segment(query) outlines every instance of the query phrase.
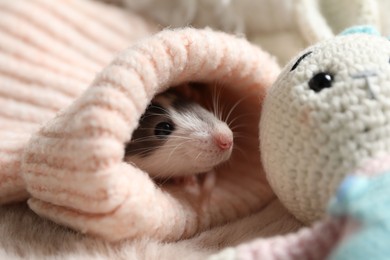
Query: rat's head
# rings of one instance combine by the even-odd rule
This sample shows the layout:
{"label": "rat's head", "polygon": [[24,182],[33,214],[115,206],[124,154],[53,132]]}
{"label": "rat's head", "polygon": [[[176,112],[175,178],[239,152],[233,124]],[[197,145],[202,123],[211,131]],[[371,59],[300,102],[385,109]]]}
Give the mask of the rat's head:
{"label": "rat's head", "polygon": [[132,139],[126,148],[126,160],[131,161],[154,177],[166,177],[202,173],[210,170],[219,164],[229,159],[233,148],[233,133],[226,123],[220,120],[214,115],[196,103],[185,98],[168,92],[156,96],[142,117],[138,128],[134,131]]}
{"label": "rat's head", "polygon": [[342,35],[308,48],[286,66],[269,92],[264,104],[260,128],[262,157],[268,180],[278,196],[284,204],[296,217],[305,222],[310,222],[322,216],[325,211],[329,198],[333,195],[343,177],[358,167],[365,161],[381,154],[390,152],[390,43],[387,39],[371,33],[356,33]]}

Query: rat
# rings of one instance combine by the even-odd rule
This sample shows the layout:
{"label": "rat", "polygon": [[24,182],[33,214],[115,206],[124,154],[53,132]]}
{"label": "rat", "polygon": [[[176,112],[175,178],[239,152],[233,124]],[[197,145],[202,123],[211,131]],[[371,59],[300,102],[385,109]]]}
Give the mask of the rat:
{"label": "rat", "polygon": [[232,131],[226,123],[196,102],[186,98],[173,90],[169,90],[155,96],[140,119],[138,127],[134,132],[130,141],[125,148],[125,161],[132,163],[149,174],[155,180],[173,180],[187,184],[202,183],[204,193],[210,193],[215,184],[216,178],[214,168],[230,158],[234,144]]}

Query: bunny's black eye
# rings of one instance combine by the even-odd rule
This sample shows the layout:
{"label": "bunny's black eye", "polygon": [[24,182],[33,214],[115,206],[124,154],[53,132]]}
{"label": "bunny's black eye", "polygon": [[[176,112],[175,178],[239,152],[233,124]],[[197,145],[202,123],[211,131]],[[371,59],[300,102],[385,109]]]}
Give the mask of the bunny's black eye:
{"label": "bunny's black eye", "polygon": [[171,134],[174,129],[174,127],[172,123],[166,122],[161,122],[157,124],[155,128],[154,133],[158,138],[164,138],[169,135]]}
{"label": "bunny's black eye", "polygon": [[315,74],[309,81],[308,83],[310,88],[311,89],[316,92],[320,92],[322,90],[326,88],[330,88],[332,86],[333,80],[334,79],[333,75],[327,72],[322,72]]}

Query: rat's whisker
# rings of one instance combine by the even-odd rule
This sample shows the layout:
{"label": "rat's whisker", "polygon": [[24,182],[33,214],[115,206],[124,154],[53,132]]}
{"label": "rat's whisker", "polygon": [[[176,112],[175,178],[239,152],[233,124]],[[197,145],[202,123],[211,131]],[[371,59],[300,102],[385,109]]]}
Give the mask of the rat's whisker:
{"label": "rat's whisker", "polygon": [[[219,144],[205,140],[211,140],[217,132],[210,131],[225,131],[229,136],[234,135],[230,129],[226,129],[226,124],[222,120],[228,111],[228,118],[235,122],[239,121],[238,116],[232,119],[232,115],[234,108],[230,110],[230,105],[224,102],[225,92],[224,86],[215,86],[212,90],[208,84],[208,89],[200,90],[199,94],[206,93],[204,103],[210,103],[209,107],[202,107],[203,102],[197,103],[201,96],[190,96],[193,100],[188,99],[188,97],[170,92],[162,95],[158,94],[139,121],[138,126],[127,145],[125,152],[125,160],[137,164],[155,180],[158,185],[163,185],[171,181],[175,184],[190,181],[199,181],[199,175],[206,172],[213,171],[215,167],[227,160],[226,155],[231,156],[231,150],[222,150],[217,148]],[[210,130],[210,125],[219,124],[223,127]],[[208,189],[203,186],[199,189]],[[210,98],[211,91],[213,94]],[[160,123],[166,123],[170,125]]]}
{"label": "rat's whisker", "polygon": [[254,138],[253,137],[243,136],[235,136],[233,137],[237,140],[241,139],[247,141],[254,141]]}
{"label": "rat's whisker", "polygon": [[183,142],[176,146],[171,152],[169,156],[166,161],[168,162],[170,159],[173,153],[182,145],[187,143],[188,142],[190,141],[186,141],[184,142]]}
{"label": "rat's whisker", "polygon": [[245,138],[252,139],[255,137],[247,135],[243,134],[240,132],[233,132],[234,137],[237,138]]}
{"label": "rat's whisker", "polygon": [[[130,144],[131,143],[134,143],[148,141],[156,140],[156,136],[157,137],[167,138],[168,136],[160,135],[155,135],[151,136],[143,137],[131,140]],[[180,135],[174,135],[170,134],[169,137],[177,138],[178,139],[193,140],[193,138],[192,137],[188,137]]]}
{"label": "rat's whisker", "polygon": [[148,107],[150,108],[154,108],[162,111],[166,113],[167,114],[169,114],[169,111],[165,108],[161,106],[153,105],[153,104]]}
{"label": "rat's whisker", "polygon": [[[132,149],[131,152],[141,156],[147,154],[148,152],[157,150],[163,148],[167,149],[168,148],[174,148],[178,146],[178,144],[173,144],[169,145],[163,144],[165,145],[161,145],[150,148],[144,148]],[[165,155],[160,155],[161,157],[165,157]],[[182,142],[185,143],[190,141],[185,141],[187,142]]]}
{"label": "rat's whisker", "polygon": [[189,140],[193,140],[194,138],[193,137],[189,137],[178,135],[170,135],[170,137],[181,139]]}
{"label": "rat's whisker", "polygon": [[233,131],[235,131],[235,130],[248,127],[248,124],[246,124],[242,123],[244,124],[234,125],[236,126],[229,128]]}
{"label": "rat's whisker", "polygon": [[216,86],[214,86],[212,96],[212,102],[213,106],[212,109],[214,113],[214,115],[218,116],[219,112],[219,108],[217,104],[217,90]]}
{"label": "rat's whisker", "polygon": [[[147,154],[151,151],[156,150],[153,148],[141,148],[137,149],[131,151],[134,153],[135,153],[140,156],[143,156]],[[127,157],[125,152],[125,160],[128,156]]]}
{"label": "rat's whisker", "polygon": [[233,149],[233,150],[237,150],[237,151],[241,152],[241,154],[245,156],[246,155],[245,151],[241,148],[237,146],[236,145]]}
{"label": "rat's whisker", "polygon": [[213,88],[212,96],[213,102],[213,108],[214,114],[220,121],[222,117],[223,108],[220,103],[221,97],[222,88],[219,85],[218,87],[216,82]]}
{"label": "rat's whisker", "polygon": [[169,178],[165,178],[161,180],[163,180],[162,182],[159,178],[159,176],[153,176],[152,179],[156,181],[160,181],[158,183],[159,186],[164,186],[169,180]]}
{"label": "rat's whisker", "polygon": [[196,162],[200,156],[203,152],[201,150],[196,157],[195,160]]}
{"label": "rat's whisker", "polygon": [[[155,139],[157,137],[162,137],[167,138],[168,136],[171,137],[187,139],[194,139],[191,137],[186,136],[179,134],[175,134],[174,132],[168,135],[149,135],[144,137],[140,137],[135,139],[132,139],[131,142],[144,139],[146,138]],[[139,130],[150,130],[154,131],[155,129],[156,128],[152,128],[140,127]]]}
{"label": "rat's whisker", "polygon": [[144,119],[155,116],[156,117],[164,117],[168,119],[171,119],[172,118],[170,114],[165,114],[153,113],[149,113],[146,115],[142,116],[142,119]]}
{"label": "rat's whisker", "polygon": [[258,115],[257,113],[245,113],[247,114],[242,114],[238,116],[237,116],[230,121],[228,122],[228,126],[231,127],[234,123],[236,121],[242,118],[247,117]]}
{"label": "rat's whisker", "polygon": [[232,113],[240,103],[241,103],[246,99],[250,97],[251,96],[247,95],[243,97],[236,102],[231,108],[224,121],[227,122],[228,122],[230,117]]}
{"label": "rat's whisker", "polygon": [[223,121],[222,119],[226,108],[226,104],[225,106],[221,104],[221,98],[223,86],[217,88],[219,88],[219,91],[217,99],[218,99],[217,102],[219,109],[219,114],[217,115],[220,120]]}

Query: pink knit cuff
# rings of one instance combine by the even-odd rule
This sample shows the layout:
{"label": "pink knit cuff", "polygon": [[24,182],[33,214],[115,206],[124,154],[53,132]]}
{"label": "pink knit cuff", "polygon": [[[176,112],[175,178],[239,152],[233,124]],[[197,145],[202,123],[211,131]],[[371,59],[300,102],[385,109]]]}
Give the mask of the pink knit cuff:
{"label": "pink knit cuff", "polygon": [[[85,28],[80,28],[75,32],[72,24],[62,11],[47,0],[31,1],[31,8],[7,5],[1,9],[0,20],[9,15],[8,9],[17,9],[20,14],[30,10],[39,14],[28,18],[34,26],[23,31],[24,35],[31,35],[31,30],[37,30],[44,36],[55,34],[57,38],[45,38],[45,44],[35,39],[23,43],[20,50],[34,46],[34,50],[44,55],[43,48],[47,48],[51,55],[47,55],[46,65],[32,66],[33,60],[18,60],[21,66],[8,68],[7,77],[13,84],[35,84],[34,92],[25,92],[32,97],[25,102],[33,107],[32,114],[25,117],[24,110],[16,105],[20,112],[12,115],[16,123],[3,127],[2,131],[10,132],[11,127],[20,129],[24,137],[13,136],[12,142],[0,152],[12,156],[13,161],[0,161],[0,195],[2,203],[30,196],[29,205],[38,214],[85,233],[93,234],[112,240],[135,237],[151,237],[163,240],[176,240],[192,236],[200,231],[252,213],[264,207],[274,196],[265,179],[260,162],[258,147],[258,125],[262,99],[266,89],[274,80],[279,72],[279,68],[270,56],[242,39],[222,33],[205,30],[185,29],[172,31],[168,30],[139,42],[117,55],[108,66],[104,67],[115,47],[109,47],[110,37],[104,40],[107,45],[96,47],[93,40],[99,35],[93,35]],[[129,164],[123,162],[124,145],[129,139],[147,105],[155,94],[170,87],[188,81],[208,82],[211,89],[216,83],[224,85],[223,102],[229,105],[244,97],[249,97],[243,104],[237,107],[236,115],[251,115],[236,121],[246,124],[243,130],[246,137],[255,141],[238,143],[246,154],[235,154],[228,167],[221,169],[207,209],[200,212],[198,202],[187,194],[168,187],[158,188],[146,173]],[[46,8],[61,14],[61,22],[44,24],[40,17],[51,14]],[[50,113],[45,106],[42,113],[37,104],[47,102],[54,107]],[[55,26],[62,26],[64,35],[55,30]],[[91,76],[100,68],[101,72],[93,80]],[[47,83],[46,88],[38,87],[42,82]],[[84,8],[82,12],[87,13],[94,9]],[[99,24],[110,21],[96,19]],[[61,70],[60,74],[54,67],[55,63]],[[84,1],[70,1],[76,5]],[[63,110],[54,117],[59,108]],[[6,166],[11,171],[2,171]]]}

